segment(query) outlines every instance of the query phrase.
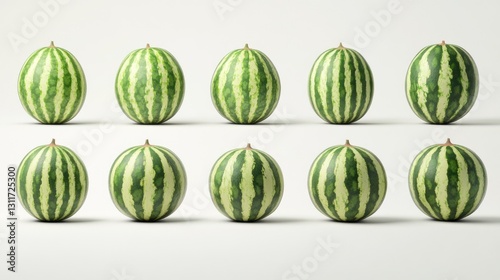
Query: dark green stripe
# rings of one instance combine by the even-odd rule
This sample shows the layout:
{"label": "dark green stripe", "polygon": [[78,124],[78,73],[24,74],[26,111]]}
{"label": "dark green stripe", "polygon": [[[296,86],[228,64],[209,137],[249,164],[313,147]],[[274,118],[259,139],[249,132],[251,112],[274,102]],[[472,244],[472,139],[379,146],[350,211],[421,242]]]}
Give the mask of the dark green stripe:
{"label": "dark green stripe", "polygon": [[232,199],[231,204],[233,208],[233,215],[235,220],[239,221],[243,219],[242,214],[242,193],[239,186],[241,185],[243,171],[242,168],[245,161],[246,150],[240,150],[240,153],[238,154],[233,166],[231,181],[232,186],[231,187],[231,197]]}
{"label": "dark green stripe", "polygon": [[[447,206],[450,211],[449,219],[455,219],[457,215],[457,209],[459,205],[458,203],[460,196],[458,192],[459,188],[460,188],[459,184],[458,163],[457,158],[452,147],[443,147],[446,151],[446,160],[448,165],[447,172],[448,185],[447,188]],[[441,205],[441,208],[446,207],[445,205]]]}
{"label": "dark green stripe", "polygon": [[[182,70],[180,66],[173,56],[168,51],[161,49],[154,49],[158,51],[158,55],[162,57],[167,68],[168,78],[168,101],[166,112],[166,116],[160,121],[162,122],[167,120],[171,118],[179,109],[183,99],[184,95],[184,78]],[[174,103],[173,101],[178,94],[179,96],[178,101]],[[176,90],[176,87],[179,83],[179,91]],[[178,76],[174,73],[177,71],[178,72]]]}
{"label": "dark green stripe", "polygon": [[[65,57],[57,67],[62,69],[64,73],[65,80],[64,81],[65,89],[64,94],[65,98],[61,107],[60,105],[61,111],[60,115],[54,120],[58,123],[64,122],[74,117],[80,110],[83,104],[85,97],[86,83],[83,71],[80,71],[81,67],[75,57],[70,53],[64,50],[56,49],[61,57]],[[74,104],[68,104],[71,95],[75,95],[76,99]],[[73,80],[70,70],[72,68],[75,74],[75,78]],[[72,91],[71,86],[76,83],[76,91]]]}
{"label": "dark green stripe", "polygon": [[[311,199],[313,200],[315,205],[321,213],[326,213],[326,211],[321,203],[319,199],[319,178],[321,169],[329,153],[331,153],[333,149],[329,149],[322,152],[315,160],[309,173],[309,190]],[[327,182],[331,183],[330,179],[331,178],[327,177]],[[329,171],[327,174],[330,175]]]}
{"label": "dark green stripe", "polygon": [[46,174],[47,174],[49,185],[48,187],[50,191],[49,194],[48,199],[46,202],[48,206],[48,220],[52,221],[57,220],[58,217],[55,216],[55,212],[57,208],[57,200],[56,202],[57,196],[56,197],[57,188],[56,190],[57,184],[57,179],[56,175],[57,169],[56,161],[58,156],[54,147],[49,147],[47,153],[51,155],[49,166],[50,164],[50,168]]}
{"label": "dark green stripe", "polygon": [[[464,159],[467,165],[468,171],[468,182],[471,186],[469,193],[469,198],[462,213],[458,213],[457,219],[463,218],[469,215],[476,210],[474,207],[475,202],[479,200],[481,202],[484,196],[485,192],[480,188],[479,173],[480,171],[478,167],[485,171],[484,166],[480,159],[473,152],[469,150],[476,158],[480,166],[476,167],[473,159],[465,152],[465,148],[458,146],[454,146],[456,151],[460,153]],[[481,187],[486,187],[486,182],[485,180],[485,185]],[[486,175],[484,179],[486,180]]]}
{"label": "dark green stripe", "polygon": [[[123,103],[120,98],[120,91],[123,96],[121,97],[125,100],[131,100],[130,94],[128,90],[131,85],[131,80],[136,78],[131,76],[131,70],[136,64],[132,62],[134,61],[138,55],[139,57],[142,53],[142,49],[133,52],[128,55],[122,63],[120,70],[116,78],[116,93],[119,103],[122,108],[127,108],[128,112],[127,116],[136,122],[140,122],[140,115],[138,115],[133,108],[131,102],[127,102]],[[119,79],[122,72],[124,77],[120,80]],[[123,68],[127,62],[129,67]]]}
{"label": "dark green stripe", "polygon": [[[331,149],[324,156],[332,155],[332,156],[329,162],[324,162],[317,171],[319,175],[324,165],[329,164],[326,170],[327,176],[324,184],[326,188],[323,190],[323,194],[327,199],[328,205],[328,209],[332,216],[329,215],[328,212],[323,212],[332,218],[336,220],[342,220],[338,214],[334,204],[337,198],[336,195],[337,187],[336,183],[337,175],[335,172],[336,166],[337,168],[338,160],[339,156],[342,151],[343,147],[342,146],[338,146]],[[321,203],[319,199],[318,197],[318,203]]]}
{"label": "dark green stripe", "polygon": [[345,162],[344,166],[346,174],[344,184],[348,192],[348,194],[345,217],[347,221],[356,221],[356,216],[359,212],[360,201],[360,190],[361,186],[359,181],[359,175],[357,167],[358,162],[355,158],[355,155],[352,148],[346,147],[345,158]]}
{"label": "dark green stripe", "polygon": [[442,68],[441,66],[443,55],[443,46],[439,45],[431,49],[429,54],[427,58],[427,62],[429,66],[430,70],[430,74],[428,78],[425,83],[428,89],[425,105],[429,113],[432,123],[438,123],[440,122],[437,116],[437,105],[439,101],[439,97],[440,95],[437,81],[439,80],[440,72]]}
{"label": "dark green stripe", "polygon": [[27,197],[27,193],[26,189],[32,186],[27,186],[28,172],[29,167],[33,161],[33,160],[46,146],[40,146],[31,151],[28,155],[28,157],[25,157],[20,163],[16,181],[18,186],[16,190],[17,190],[20,201],[24,208],[29,211],[31,209],[31,205],[28,202]]}
{"label": "dark green stripe", "polygon": [[40,200],[40,189],[42,185],[42,174],[44,174],[44,162],[46,158],[49,151],[49,147],[45,147],[45,148],[41,150],[42,154],[39,159],[36,163],[37,164],[32,180],[33,182],[31,186],[26,186],[33,189],[33,204],[29,206],[30,210],[38,215],[42,219],[48,219],[43,214],[41,208],[41,204],[46,202]]}
{"label": "dark green stripe", "polygon": [[[314,64],[310,72],[309,83],[309,93],[310,101],[317,114],[326,121],[330,122],[330,118],[327,118],[328,114],[326,114],[326,110],[322,101],[319,88],[321,73],[324,71],[328,71],[330,67],[325,67],[325,62],[324,64],[325,58],[322,56],[328,56],[331,50],[327,50],[319,56],[317,60]],[[315,70],[316,68],[316,75],[312,76]],[[314,81],[314,86],[312,86],[312,81]]]}
{"label": "dark green stripe", "polygon": [[[416,115],[423,120],[427,120],[422,110],[418,104],[418,90],[420,89],[419,78],[420,68],[419,64],[425,54],[431,49],[435,47],[435,45],[433,45],[423,48],[412,61],[408,70],[407,76],[409,75],[410,82],[406,84],[406,89],[408,97],[408,102],[414,106],[412,108]],[[430,65],[436,67],[439,65],[438,64]]]}
{"label": "dark green stripe", "polygon": [[[335,121],[338,123],[345,123],[346,116],[344,112],[345,112],[346,106],[346,94],[347,94],[345,86],[345,75],[346,71],[345,67],[346,57],[346,51],[342,50],[338,52],[338,59],[340,60],[339,67],[339,74],[338,78],[339,86],[338,90],[339,100],[338,104],[335,104],[333,108],[334,111],[338,111],[340,117]],[[333,113],[332,116],[334,116]],[[333,82],[332,85],[333,87]]]}
{"label": "dark green stripe", "polygon": [[419,177],[419,173],[423,164],[423,160],[427,157],[429,153],[434,152],[432,153],[438,154],[433,149],[437,146],[432,146],[422,151],[417,157],[420,156],[417,160],[412,163],[413,169],[413,173],[410,173],[410,187],[412,187],[415,194],[413,197],[413,199],[417,205],[420,205],[422,209],[421,210],[429,216],[434,216],[427,208],[423,206],[424,202],[420,198],[419,194],[419,190],[423,187],[426,192],[426,187],[428,183],[433,184],[435,183],[432,181],[428,182],[427,177],[424,181],[424,186],[419,186],[418,181]]}
{"label": "dark green stripe", "polygon": [[[212,198],[220,212],[225,213],[223,204],[221,203],[220,188],[222,184],[223,177],[228,163],[231,158],[234,154],[238,152],[237,150],[233,150],[233,151],[228,152],[222,156],[223,160],[222,161],[217,168],[218,169],[212,169],[211,173],[212,175],[214,184],[210,184]],[[215,168],[216,166],[212,167]]]}
{"label": "dark green stripe", "polygon": [[[130,160],[132,156],[140,147],[135,147],[130,149],[129,149],[122,153],[114,163],[112,170],[115,170],[113,179],[110,176],[110,186],[112,194],[111,195],[115,197],[114,201],[117,206],[117,208],[121,210],[124,214],[134,219],[134,217],[128,210],[125,205],[123,198],[122,192],[123,184],[123,179],[126,167]],[[124,154],[126,154],[121,161],[117,161]],[[113,176],[113,173],[109,174]]]}
{"label": "dark green stripe", "polygon": [[138,69],[135,76],[128,78],[135,79],[136,83],[134,88],[132,91],[134,95],[135,100],[138,109],[134,111],[140,123],[145,123],[149,122],[148,110],[145,110],[146,106],[146,102],[145,97],[147,94],[146,88],[148,79],[147,70],[147,57],[150,51],[149,49],[142,49],[144,50],[137,54],[141,57],[136,65]]}
{"label": "dark green stripe", "polygon": [[[259,91],[260,99],[265,100],[264,104],[269,104],[267,110],[260,111],[256,111],[255,116],[258,118],[251,121],[255,123],[259,122],[265,119],[270,116],[276,107],[278,103],[280,95],[280,82],[278,74],[276,69],[269,58],[263,53],[257,50],[253,50],[255,55],[259,58],[260,63],[259,64],[260,82]],[[261,66],[266,68],[270,75],[271,79],[267,80],[264,69],[260,69]],[[272,89],[271,91],[266,90],[270,82]]]}
{"label": "dark green stripe", "polygon": [[172,186],[165,186],[164,180],[166,175],[164,167],[159,155],[156,149],[152,148],[149,149],[153,166],[153,169],[155,173],[154,181],[155,191],[153,199],[153,210],[151,214],[150,220],[157,220],[166,217],[166,213],[160,213],[164,202],[163,196],[167,187],[174,187]]}
{"label": "dark green stripe", "polygon": [[[468,53],[460,47],[452,45],[448,45],[448,50],[450,53],[450,60],[452,52],[454,57],[461,57],[464,62],[465,72],[468,80],[468,84],[465,90],[468,94],[466,103],[461,108],[459,104],[460,96],[461,98],[463,89],[461,82],[462,75],[460,66],[457,59],[454,60],[453,71],[453,78],[451,82],[452,88],[452,97],[450,97],[450,102],[454,101],[448,105],[446,117],[452,122],[457,120],[464,116],[472,107],[477,97],[477,93],[478,73],[477,75],[475,64]],[[453,118],[452,115],[458,111],[458,112]]]}
{"label": "dark green stripe", "polygon": [[251,78],[255,78],[259,79],[259,76],[255,77],[250,73],[250,64],[254,64],[254,66],[259,67],[255,60],[256,59],[250,50],[242,50],[239,57],[243,56],[241,67],[241,81],[239,89],[239,92],[234,94],[241,94],[242,100],[240,103],[241,118],[237,118],[239,123],[247,123],[251,120],[253,116],[250,116],[251,104],[251,99],[259,99],[259,95],[255,96],[250,96],[250,86]]}
{"label": "dark green stripe", "polygon": [[439,205],[437,201],[436,190],[435,185],[436,187],[436,175],[437,167],[439,156],[441,149],[446,147],[438,147],[434,152],[431,157],[430,163],[428,167],[425,171],[425,196],[426,200],[430,205],[435,214],[436,218],[442,220],[443,218],[441,214],[441,205]]}
{"label": "dark green stripe", "polygon": [[[383,177],[386,182],[386,177],[384,169],[380,161],[371,160],[373,159],[368,155],[370,154],[377,160],[378,160],[375,156],[368,151],[358,147],[356,150],[362,156],[366,163],[366,167],[368,171],[369,184],[369,188],[370,196],[365,208],[364,218],[365,218],[372,214],[379,208],[381,203],[385,196],[385,190],[381,196],[379,193],[381,188],[386,189],[386,185],[380,185],[379,182],[381,178],[379,177]],[[377,166],[379,166],[384,173],[380,174],[377,171]]]}
{"label": "dark green stripe", "polygon": [[[156,148],[164,153],[164,154],[170,167],[172,168],[175,180],[175,185],[173,186],[174,192],[172,197],[172,201],[165,216],[167,216],[175,211],[179,205],[184,195],[184,188],[183,181],[186,177],[184,170],[179,166],[177,164],[174,160],[174,155],[168,150],[161,148]],[[178,158],[176,159],[180,162]]]}
{"label": "dark green stripe", "polygon": [[275,180],[276,193],[274,195],[272,201],[264,213],[264,215],[260,218],[263,218],[269,215],[277,208],[282,196],[282,192],[283,182],[281,177],[280,174],[279,166],[276,165],[275,162],[270,156],[263,152],[259,152],[260,155],[266,159],[271,169],[273,176]]}
{"label": "dark green stripe", "polygon": [[451,71],[452,71],[450,83],[451,88],[450,91],[450,95],[448,99],[448,104],[445,110],[445,119],[444,117],[445,122],[450,122],[447,120],[453,120],[456,112],[461,110],[459,102],[462,95],[463,88],[461,82],[462,75],[461,74],[461,68],[459,64],[457,59],[460,55],[451,47],[446,46],[446,50],[448,51],[449,57],[449,66]]}
{"label": "dark green stripe", "polygon": [[[151,111],[145,106],[140,109],[148,114],[151,113],[152,117],[147,119],[148,123],[159,123],[163,122],[166,116],[160,114],[163,103],[162,98],[163,95],[168,95],[167,108],[168,106],[167,113],[172,105],[171,97],[172,93],[169,89],[167,92],[162,92],[162,79],[159,68],[165,68],[166,61],[163,65],[159,65],[159,52],[153,49],[148,49],[146,52],[146,57],[145,59],[149,61],[150,65],[144,70],[146,75],[148,72],[148,68],[151,72],[150,76],[146,76],[148,81],[149,79],[153,88],[153,105]],[[170,69],[164,69],[168,71],[166,73],[170,72]],[[167,76],[168,82],[170,82],[170,78]]]}
{"label": "dark green stripe", "polygon": [[[58,146],[66,155],[69,160],[71,165],[74,166],[74,170],[75,190],[75,200],[71,206],[71,210],[68,215],[61,218],[63,219],[67,218],[73,215],[79,208],[81,202],[85,199],[87,192],[87,186],[88,182],[87,173],[83,164],[79,158],[72,151],[67,148],[62,146]],[[82,174],[84,178],[83,181],[80,178]],[[82,169],[79,168],[80,164],[82,167]]]}
{"label": "dark green stripe", "polygon": [[[74,172],[70,173],[68,164],[69,160],[69,156],[60,149],[56,149],[58,155],[61,159],[61,171],[63,175],[63,181],[64,187],[62,197],[62,202],[59,214],[59,217],[64,217],[65,214],[68,206],[69,206],[70,194],[70,179],[74,174]],[[74,165],[73,168],[77,168]]]}
{"label": "dark green stripe", "polygon": [[254,161],[252,172],[255,195],[252,201],[250,215],[248,219],[250,221],[259,219],[260,218],[258,215],[261,209],[264,196],[264,189],[265,191],[264,182],[264,174],[267,174],[262,162],[257,152],[252,152],[252,154]]}
{"label": "dark green stripe", "polygon": [[[238,122],[238,117],[235,108],[236,100],[234,95],[236,94],[232,88],[232,83],[234,79],[235,69],[238,62],[239,57],[241,50],[239,50],[229,54],[230,58],[223,64],[219,65],[220,69],[226,68],[226,64],[230,64],[229,65],[225,83],[221,89],[218,85],[219,76],[215,77],[215,80],[212,89],[216,107],[220,114],[224,116],[233,122]],[[223,103],[222,98],[227,105],[228,111],[225,111],[224,107],[221,104]]]}
{"label": "dark green stripe", "polygon": [[326,78],[327,83],[326,86],[326,93],[325,91],[326,99],[326,104],[323,104],[322,99],[320,95],[321,90],[319,88],[321,84],[321,77],[323,73],[318,72],[317,82],[318,100],[320,100],[319,104],[323,107],[323,115],[328,117],[327,121],[333,122],[337,121],[335,116],[333,112],[335,110],[332,97],[333,92],[337,92],[339,90],[333,88],[333,75],[336,70],[335,68],[335,64],[337,60],[341,59],[339,55],[340,50],[332,50],[332,59],[325,63],[325,57],[322,63],[328,65],[321,71],[327,71]]}

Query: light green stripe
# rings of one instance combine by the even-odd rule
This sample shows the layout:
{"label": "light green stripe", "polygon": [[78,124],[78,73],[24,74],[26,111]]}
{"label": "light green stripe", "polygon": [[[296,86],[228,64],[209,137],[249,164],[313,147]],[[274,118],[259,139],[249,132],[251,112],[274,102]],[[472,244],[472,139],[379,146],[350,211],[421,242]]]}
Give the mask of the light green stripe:
{"label": "light green stripe", "polygon": [[437,158],[436,175],[435,180],[436,188],[435,186],[436,202],[439,207],[441,215],[446,221],[450,216],[450,209],[448,203],[448,183],[449,185],[448,176],[448,162],[446,154],[446,147],[442,147],[438,149],[439,154]]}
{"label": "light green stripe", "polygon": [[[455,118],[457,114],[461,111],[461,109],[465,107],[469,97],[469,88],[470,86],[465,64],[464,58],[462,57],[461,52],[458,51],[456,47],[449,45],[447,46],[451,48],[456,52],[456,59],[459,65],[460,73],[460,79],[462,87],[462,91],[460,95],[459,104],[457,109],[453,115],[452,114],[451,119]],[[472,61],[472,57],[470,60]]]}
{"label": "light green stripe", "polygon": [[276,193],[276,179],[273,174],[270,164],[275,164],[273,165],[278,166],[276,162],[271,163],[259,153],[257,153],[258,157],[262,161],[264,174],[263,181],[264,187],[263,194],[262,205],[257,217],[262,217],[271,204]]}
{"label": "light green stripe", "polygon": [[[428,60],[428,55],[432,52],[433,48],[429,48],[424,54],[418,63],[419,67],[418,79],[417,84],[418,84],[418,88],[416,92],[417,96],[417,100],[419,107],[422,111],[426,118],[426,119],[431,120],[432,118],[428,110],[426,102],[426,97],[429,91],[427,84],[427,80],[430,78],[431,70],[427,60]],[[410,79],[411,75],[407,75],[408,79],[407,85],[412,84]],[[410,104],[413,108],[415,112],[416,111],[414,102],[410,102]]]}
{"label": "light green stripe", "polygon": [[[358,212],[355,218],[358,219],[365,217],[366,213],[366,207],[370,198],[371,188],[372,187],[370,183],[369,173],[366,161],[356,149],[352,148],[351,150],[357,163],[357,170],[358,176],[357,180],[359,191],[359,207]],[[374,162],[376,166],[376,161],[374,161]],[[368,154],[370,153],[365,153]]]}
{"label": "light green stripe", "polygon": [[348,188],[345,184],[345,180],[347,176],[346,172],[347,172],[345,165],[346,163],[347,155],[346,157],[347,148],[342,148],[337,158],[337,162],[335,167],[334,174],[336,175],[335,182],[335,190],[336,198],[333,203],[338,216],[342,220],[347,220],[346,214],[347,212],[347,205],[349,197],[349,193]]}
{"label": "light green stripe", "polygon": [[215,171],[218,172],[224,172],[219,190],[220,196],[220,202],[223,207],[225,212],[230,218],[235,219],[234,214],[233,215],[234,210],[232,204],[232,187],[233,189],[232,179],[234,166],[237,158],[240,153],[244,152],[244,150],[240,150],[235,152],[234,153],[229,160],[226,166],[225,170]]}
{"label": "light green stripe", "polygon": [[[433,147],[422,160],[417,176],[417,186],[415,186],[416,190],[418,193],[416,194],[419,198],[423,205],[417,204],[418,207],[426,207],[421,209],[424,212],[426,212],[425,209],[434,217],[438,217],[437,216],[432,207],[428,202],[426,197],[425,188],[425,184],[426,172],[429,168],[431,159],[433,155],[440,147]],[[414,176],[416,175],[411,175]]]}
{"label": "light green stripe", "polygon": [[453,74],[450,65],[450,57],[446,46],[443,49],[441,61],[440,70],[438,78],[438,92],[439,92],[436,112],[436,116],[442,123],[446,117],[446,113],[451,93],[452,88],[451,87],[451,82]]}
{"label": "light green stripe", "polygon": [[[458,172],[457,170],[458,178],[458,187],[459,199],[456,214],[456,218],[462,214],[469,199],[469,192],[471,187],[468,174],[469,172],[467,164],[465,160],[460,151],[455,147],[451,147],[456,157],[458,165]],[[473,158],[475,157],[470,157]]]}
{"label": "light green stripe", "polygon": [[[172,201],[175,190],[176,183],[182,185],[183,178],[176,178],[174,174],[175,174],[173,168],[175,167],[170,166],[166,157],[168,154],[170,158],[174,160],[177,166],[181,166],[181,163],[177,161],[176,157],[172,156],[167,153],[162,149],[157,148],[153,148],[157,154],[161,161],[162,166],[165,178],[163,182],[164,186],[168,186],[164,189],[163,196],[163,200],[162,207],[160,216],[167,213],[171,206]],[[178,179],[181,182],[177,182]]]}
{"label": "light green stripe", "polygon": [[156,175],[152,159],[151,153],[149,148],[141,148],[144,155],[145,166],[144,167],[145,171],[145,175],[143,180],[143,198],[142,205],[144,212],[144,220],[149,220],[154,209],[154,197],[156,189],[154,179]]}
{"label": "light green stripe", "polygon": [[[45,220],[49,220],[49,206],[48,204],[49,200],[49,196],[51,193],[50,187],[51,183],[49,179],[49,173],[51,169],[51,162],[53,154],[50,148],[46,148],[48,149],[45,159],[42,166],[43,166],[41,174],[41,185],[39,186],[40,194],[40,204],[41,202],[40,208]],[[38,187],[33,185],[32,185],[32,187]]]}
{"label": "light green stripe", "polygon": [[26,192],[28,205],[28,208],[32,210],[30,211],[35,217],[39,219],[43,219],[43,217],[39,216],[35,208],[33,188],[35,187],[33,182],[37,167],[38,163],[39,162],[41,157],[44,153],[44,149],[39,149],[41,150],[36,149],[37,154],[35,156],[29,164],[28,171],[26,177]]}
{"label": "light green stripe", "polygon": [[246,152],[245,155],[244,162],[242,168],[242,178],[239,187],[241,191],[242,195],[242,217],[244,221],[248,220],[251,214],[251,209],[254,196],[255,198],[255,193],[253,177],[252,171],[254,164],[254,158],[251,152]]}
{"label": "light green stripe", "polygon": [[[318,179],[317,188],[318,198],[320,202],[322,207],[318,207],[318,209],[323,208],[328,214],[328,216],[332,217],[336,216],[332,212],[329,206],[331,202],[330,202],[325,194],[327,176],[329,171],[328,168],[331,161],[333,157],[336,152],[341,147],[331,150],[325,159],[322,166],[320,168]],[[315,165],[310,170],[318,170],[318,160]]]}
{"label": "light green stripe", "polygon": [[122,197],[126,208],[133,216],[137,216],[136,210],[134,206],[134,200],[132,195],[133,177],[133,172],[135,168],[135,165],[137,158],[141,152],[140,148],[135,150],[125,168],[123,175]]}
{"label": "light green stripe", "polygon": [[[235,108],[234,110],[238,118],[238,122],[242,122],[243,118],[244,118],[243,114],[243,110],[241,108],[244,102],[241,84],[242,84],[243,72],[243,62],[245,57],[244,55],[245,51],[241,51],[236,59],[238,60],[236,67],[234,69],[232,84],[232,90],[234,94],[233,95],[235,99]],[[227,109],[226,110],[227,113]]]}

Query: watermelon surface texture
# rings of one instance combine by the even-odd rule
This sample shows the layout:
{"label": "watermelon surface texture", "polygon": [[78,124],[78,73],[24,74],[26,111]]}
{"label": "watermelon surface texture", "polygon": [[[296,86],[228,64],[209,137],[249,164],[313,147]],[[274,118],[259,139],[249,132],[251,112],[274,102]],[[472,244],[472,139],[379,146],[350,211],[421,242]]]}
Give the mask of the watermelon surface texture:
{"label": "watermelon surface texture", "polygon": [[59,124],[67,122],[76,116],[83,104],[85,99],[87,86],[85,76],[81,66],[75,57],[68,51],[62,48],[54,46],[53,41],[49,47],[42,48],[31,54],[22,67],[19,75],[18,84],[18,94],[23,107],[27,113],[38,121],[45,124]]}
{"label": "watermelon surface texture", "polygon": [[406,81],[406,96],[412,110],[419,118],[427,122],[437,124],[444,124],[454,122],[465,116],[472,108],[478,95],[479,81],[479,76],[477,67],[471,55],[465,50],[458,45],[447,44],[443,41],[442,43],[425,47],[418,53],[412,61],[407,72]]}

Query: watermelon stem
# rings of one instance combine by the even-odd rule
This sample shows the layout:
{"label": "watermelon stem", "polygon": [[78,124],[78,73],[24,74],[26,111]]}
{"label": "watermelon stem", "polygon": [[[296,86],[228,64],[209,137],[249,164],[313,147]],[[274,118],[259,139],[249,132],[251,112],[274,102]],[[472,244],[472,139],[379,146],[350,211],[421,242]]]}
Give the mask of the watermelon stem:
{"label": "watermelon stem", "polygon": [[145,147],[147,147],[151,146],[149,142],[149,139],[146,139],[144,146]]}
{"label": "watermelon stem", "polygon": [[342,43],[341,41],[338,47],[338,49],[345,49],[345,48]]}
{"label": "watermelon stem", "polygon": [[54,137],[49,145],[51,147],[56,146],[56,143]]}
{"label": "watermelon stem", "polygon": [[445,40],[442,40],[441,44],[442,46],[446,45]]}
{"label": "watermelon stem", "polygon": [[54,41],[51,41],[49,47],[50,48],[55,48]]}
{"label": "watermelon stem", "polygon": [[244,50],[249,50],[250,49],[247,42],[244,47]]}
{"label": "watermelon stem", "polygon": [[347,138],[346,141],[344,145],[346,147],[352,147],[352,145],[351,145],[349,140]]}
{"label": "watermelon stem", "polygon": [[150,44],[148,42],[146,45],[146,49],[149,49],[150,48]]}
{"label": "watermelon stem", "polygon": [[251,144],[249,143],[248,143],[245,149],[248,150],[252,150]]}
{"label": "watermelon stem", "polygon": [[447,140],[445,144],[442,145],[444,146],[453,146],[453,144],[450,139],[451,138],[447,138]]}

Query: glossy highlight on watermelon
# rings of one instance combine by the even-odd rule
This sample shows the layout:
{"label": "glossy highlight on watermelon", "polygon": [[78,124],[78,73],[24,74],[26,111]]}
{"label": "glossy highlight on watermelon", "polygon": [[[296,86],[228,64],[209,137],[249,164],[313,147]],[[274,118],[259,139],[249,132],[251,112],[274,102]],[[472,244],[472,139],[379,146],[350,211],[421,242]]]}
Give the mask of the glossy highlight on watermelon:
{"label": "glossy highlight on watermelon", "polygon": [[145,124],[157,124],[165,122],[174,116],[179,110],[183,100],[184,96],[185,85],[184,76],[181,68],[174,56],[164,49],[151,47],[148,43],[146,48],[136,50],[130,53],[123,61],[116,76],[115,87],[116,96],[119,104],[123,112],[132,120],[138,123]]}
{"label": "glossy highlight on watermelon", "polygon": [[280,80],[276,68],[268,57],[262,52],[255,49],[251,49],[246,44],[243,49],[234,50],[225,56],[218,65],[213,75],[211,85],[211,94],[213,103],[218,112],[225,118],[233,123],[242,124],[251,124],[261,122],[271,115],[278,103],[280,95]]}
{"label": "glossy highlight on watermelon", "polygon": [[62,48],[56,47],[52,41],[49,47],[42,48],[31,54],[22,67],[19,75],[18,84],[18,94],[21,102],[26,112],[38,121],[45,124],[59,124],[67,122],[76,116],[83,104],[85,99],[87,86],[85,76],[81,66],[75,57],[68,51]]}
{"label": "glossy highlight on watermelon", "polygon": [[353,146],[347,140],[345,145],[333,146],[322,152],[315,160],[310,169],[308,184],[310,197],[316,207],[320,212],[337,221],[350,222],[355,222],[366,218],[370,216],[379,209],[385,197],[387,189],[387,177],[383,166],[379,159],[371,152],[361,147]]}
{"label": "glossy highlight on watermelon", "polygon": [[329,123],[342,124],[352,123],[362,118],[368,110],[372,102],[374,89],[372,72],[367,62],[360,53],[352,49],[346,48],[340,43],[339,47],[327,50],[320,55],[315,62],[311,70],[309,78],[309,97],[314,110],[318,116]]}
{"label": "glossy highlight on watermelon", "polygon": [[66,147],[57,145],[53,139],[50,144],[37,147],[28,153],[20,163],[17,175],[17,192],[20,203],[28,213],[39,220],[52,222],[61,221],[70,217],[76,213],[84,203],[88,189],[88,178],[86,169],[82,161],[73,151]]}
{"label": "glossy highlight on watermelon", "polygon": [[407,99],[413,111],[418,117],[427,122],[437,124],[444,124],[453,122],[458,120],[465,116],[472,108],[478,95],[479,81],[479,76],[477,67],[471,55],[461,47],[456,45],[447,44],[443,41],[441,44],[437,44],[425,47],[418,53],[412,61],[407,72],[406,83],[406,93]]}
{"label": "glossy highlight on watermelon", "polygon": [[478,208],[484,197],[486,191],[487,181],[487,176],[485,166],[479,157],[472,151],[464,146],[452,144],[449,138],[445,144],[432,145],[426,148],[417,155],[410,168],[409,179],[410,191],[413,199],[418,208],[427,215],[437,220],[451,221],[461,219],[470,215]]}
{"label": "glossy highlight on watermelon", "polygon": [[283,178],[281,170],[278,164],[271,156],[264,152],[253,148],[249,145],[245,148],[232,150],[227,152],[218,159],[211,170],[209,182],[211,197],[216,207],[222,214],[231,219],[236,221],[247,222],[256,221],[264,218],[274,212],[281,200],[283,193]]}
{"label": "glossy highlight on watermelon", "polygon": [[120,154],[113,164],[109,176],[109,186],[111,197],[115,205],[124,215],[140,221],[154,221],[162,219],[172,214],[180,205],[185,195],[186,191],[187,180],[184,166],[180,160],[173,152],[166,148],[154,145],[150,145],[148,139],[144,145],[130,148]]}

